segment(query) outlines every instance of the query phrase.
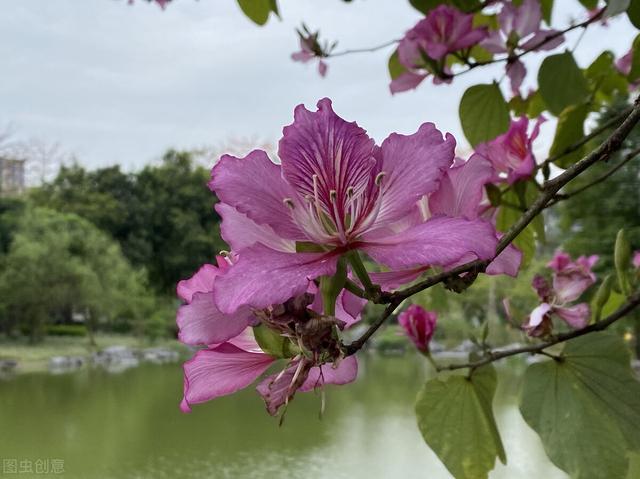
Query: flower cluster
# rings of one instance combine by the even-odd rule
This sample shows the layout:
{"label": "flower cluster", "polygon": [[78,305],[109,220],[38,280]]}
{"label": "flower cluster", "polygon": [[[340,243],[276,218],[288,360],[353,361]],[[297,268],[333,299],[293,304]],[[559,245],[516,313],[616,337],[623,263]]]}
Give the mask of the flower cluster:
{"label": "flower cluster", "polygon": [[531,336],[546,336],[553,330],[552,317],[557,317],[564,321],[571,327],[575,329],[581,329],[588,324],[590,317],[590,309],[587,303],[572,304],[591,286],[596,282],[596,276],[591,270],[598,260],[597,254],[587,257],[581,256],[573,262],[569,255],[563,252],[557,252],[548,266],[552,271],[552,285],[543,277],[537,274],[533,279],[532,286],[536,291],[542,303],[532,311],[523,328]]}
{"label": "flower cluster", "polygon": [[[285,128],[278,148],[279,164],[272,162],[264,151],[255,150],[242,159],[224,155],[214,167],[209,185],[219,199],[216,210],[222,218],[221,234],[233,251],[218,259],[217,265],[204,265],[191,279],[180,282],[177,292],[185,304],[177,311],[181,342],[204,346],[185,366],[183,411],[191,405],[234,392],[253,383],[278,359],[286,363],[281,372],[262,381],[257,388],[272,415],[299,391],[306,391],[328,383],[343,384],[354,380],[358,369],[355,357],[346,357],[340,341],[340,332],[358,322],[365,300],[342,288],[347,279],[370,291],[390,291],[415,279],[432,266],[447,269],[472,260],[491,260],[486,273],[517,275],[521,259],[520,251],[511,246],[494,258],[499,235],[488,213],[484,187],[498,175],[490,160],[476,154],[466,162],[455,158],[455,140],[450,134],[442,135],[432,123],[424,123],[413,135],[392,134],[378,146],[362,128],[337,116],[329,99],[320,100],[317,111],[310,111],[300,104],[295,110],[293,123]],[[436,317],[428,315],[426,324],[414,310],[407,322],[422,347],[427,347]],[[363,254],[386,271],[367,273],[359,255]]]}
{"label": "flower cluster", "polygon": [[291,54],[291,59],[296,62],[307,63],[315,59],[318,59],[318,72],[321,77],[325,77],[328,69],[328,64],[322,59],[329,56],[336,44],[328,45],[321,45],[319,38],[319,31],[311,32],[304,23],[301,30],[297,30],[299,38],[300,50]]}

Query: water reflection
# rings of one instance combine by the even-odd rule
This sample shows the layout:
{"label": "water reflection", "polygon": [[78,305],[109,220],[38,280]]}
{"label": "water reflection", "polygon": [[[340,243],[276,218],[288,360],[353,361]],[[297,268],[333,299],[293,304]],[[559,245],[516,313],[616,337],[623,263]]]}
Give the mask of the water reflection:
{"label": "water reflection", "polygon": [[[322,421],[318,420],[320,398],[312,393],[298,396],[289,409],[283,428],[263,411],[260,398],[251,390],[196,407],[191,415],[180,414],[177,406],[181,393],[182,381],[179,365],[143,366],[114,376],[100,370],[85,370],[65,376],[25,375],[0,383],[0,457],[21,459],[60,458],[65,460],[65,477],[89,479],[100,478],[280,478],[285,477],[332,478],[421,478],[438,479],[451,477],[423,442],[415,425],[413,407],[415,394],[428,373],[425,363],[417,357],[383,358],[370,356],[362,359],[360,379],[355,385],[327,390],[327,408]],[[517,410],[517,381],[509,367],[522,367],[514,362],[503,370],[495,408],[509,459],[509,466],[498,465],[491,478],[566,478],[545,457],[538,438],[524,423]]]}

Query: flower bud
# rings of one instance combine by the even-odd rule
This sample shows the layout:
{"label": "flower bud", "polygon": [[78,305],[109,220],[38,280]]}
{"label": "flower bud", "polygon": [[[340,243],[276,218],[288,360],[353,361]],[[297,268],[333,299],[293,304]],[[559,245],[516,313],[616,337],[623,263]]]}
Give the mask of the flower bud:
{"label": "flower bud", "polygon": [[398,316],[398,321],[407,335],[421,352],[427,352],[429,349],[429,344],[434,334],[437,318],[436,312],[426,310],[420,306],[415,304],[410,306]]}
{"label": "flower bud", "polygon": [[631,259],[631,247],[625,235],[624,229],[620,229],[617,235],[614,252],[614,260],[620,289],[624,294],[628,293],[629,286],[628,282],[627,273]]}

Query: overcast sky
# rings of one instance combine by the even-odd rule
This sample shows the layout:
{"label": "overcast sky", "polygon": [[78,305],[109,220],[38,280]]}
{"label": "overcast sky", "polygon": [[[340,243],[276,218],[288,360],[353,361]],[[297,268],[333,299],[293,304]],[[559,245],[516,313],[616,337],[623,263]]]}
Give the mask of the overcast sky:
{"label": "overcast sky", "polygon": [[[164,10],[140,0],[130,7],[125,0],[5,0],[0,18],[0,55],[4,62],[0,78],[0,125],[11,124],[21,138],[36,137],[49,142],[59,142],[89,168],[117,163],[130,171],[158,158],[168,147],[187,148],[223,144],[235,137],[277,142],[283,126],[291,122],[293,107],[302,102],[311,108],[323,96],[332,98],[335,110],[344,118],[357,121],[379,142],[393,131],[411,133],[424,121],[434,121],[442,131],[451,131],[465,148],[457,114],[458,101],[468,85],[501,77],[502,67],[479,69],[456,80],[453,85],[436,87],[426,82],[416,92],[389,95],[386,61],[392,49],[331,59],[327,78],[319,78],[315,66],[293,63],[288,56],[298,47],[294,29],[303,20],[312,28],[321,28],[322,37],[339,40],[339,49],[371,46],[399,37],[421,17],[406,1],[356,0],[348,4],[338,0],[279,0],[283,21],[273,18],[261,29],[243,16],[234,0],[175,0]],[[589,29],[575,53],[580,65],[584,66],[606,47],[621,55],[637,33],[624,17],[606,28]],[[555,1],[554,25],[566,26],[572,12],[583,14],[580,5],[572,0]],[[533,73],[527,81],[533,81],[542,55],[530,55],[527,65]],[[552,125],[547,125],[540,143],[548,146]],[[566,45],[573,46],[578,36],[573,34]]]}

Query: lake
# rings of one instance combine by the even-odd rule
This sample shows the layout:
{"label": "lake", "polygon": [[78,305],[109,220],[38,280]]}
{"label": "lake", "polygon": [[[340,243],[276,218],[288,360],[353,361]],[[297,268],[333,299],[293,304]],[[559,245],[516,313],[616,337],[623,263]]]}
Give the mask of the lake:
{"label": "lake", "polygon": [[[430,372],[425,360],[413,354],[402,357],[381,357],[370,354],[362,357],[359,380],[353,385],[327,388],[325,414],[319,419],[320,396],[313,393],[299,394],[290,406],[282,427],[264,411],[260,397],[252,389],[202,405],[195,405],[191,414],[182,414],[178,408],[182,390],[181,365],[144,365],[115,374],[98,369],[86,369],[63,375],[27,374],[0,381],[0,457],[4,466],[23,461],[24,471],[30,463],[34,471],[6,477],[44,477],[35,473],[35,460],[63,460],[64,478],[94,479],[223,478],[411,478],[442,479],[452,477],[423,442],[415,423],[413,408],[415,394]],[[501,380],[494,407],[509,461],[507,466],[498,464],[491,477],[497,479],[551,479],[568,477],[549,462],[535,433],[524,423],[517,409],[518,380],[512,369],[522,370],[524,363],[515,361],[503,365],[500,371]]]}

